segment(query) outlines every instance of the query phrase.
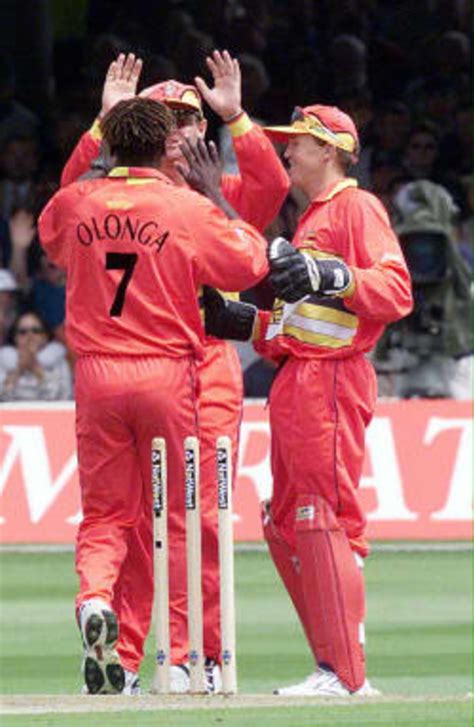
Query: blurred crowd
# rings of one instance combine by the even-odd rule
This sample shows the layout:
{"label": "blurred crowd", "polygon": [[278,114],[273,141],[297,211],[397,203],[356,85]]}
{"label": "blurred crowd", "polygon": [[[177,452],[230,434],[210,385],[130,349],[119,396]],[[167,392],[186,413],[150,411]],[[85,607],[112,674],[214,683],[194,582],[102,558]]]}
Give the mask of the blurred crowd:
{"label": "blurred crowd", "polygon": [[[345,0],[160,0],[83,0],[79,2],[50,2],[48,25],[52,71],[42,86],[51,90],[34,106],[16,76],[16,64],[9,54],[0,55],[0,401],[72,399],[73,364],[64,336],[65,275],[43,255],[35,227],[39,212],[57,187],[61,169],[82,133],[91,125],[99,108],[105,70],[120,51],[132,51],[145,59],[140,88],[171,78],[192,83],[195,75],[208,76],[204,59],[215,48],[226,48],[241,61],[244,109],[259,123],[287,123],[294,107],[317,102],[336,105],[354,117],[360,132],[362,147],[359,161],[352,171],[360,185],[381,197],[401,238],[414,281],[416,306],[408,320],[389,328],[374,356],[382,396],[471,397],[471,364],[472,176],[471,22],[469,0]],[[274,372],[245,346],[241,347],[247,396],[265,396]],[[267,236],[282,234],[291,239],[296,221],[307,201],[292,191]],[[230,139],[217,118],[210,113],[210,137],[218,141],[226,171],[232,171],[236,164]],[[246,296],[265,308],[271,293],[263,288]]]}

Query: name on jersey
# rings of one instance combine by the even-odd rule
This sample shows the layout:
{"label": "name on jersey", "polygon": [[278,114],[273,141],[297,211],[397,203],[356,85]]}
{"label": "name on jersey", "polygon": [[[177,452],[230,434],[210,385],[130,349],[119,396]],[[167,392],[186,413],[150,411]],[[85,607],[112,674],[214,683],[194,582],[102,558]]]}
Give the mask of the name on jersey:
{"label": "name on jersey", "polygon": [[94,217],[79,223],[76,228],[77,241],[84,246],[89,246],[98,241],[106,240],[134,242],[144,246],[155,246],[157,254],[160,251],[169,235],[169,231],[163,231],[155,220],[144,220],[130,215],[124,216],[111,213],[98,220]]}

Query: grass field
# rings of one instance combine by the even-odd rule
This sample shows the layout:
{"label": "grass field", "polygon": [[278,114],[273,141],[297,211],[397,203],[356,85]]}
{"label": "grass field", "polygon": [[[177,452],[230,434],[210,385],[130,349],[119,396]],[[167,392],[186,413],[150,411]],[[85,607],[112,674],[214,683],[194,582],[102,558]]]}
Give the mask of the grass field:
{"label": "grass field", "polygon": [[[312,663],[297,622],[266,553],[239,552],[236,559],[238,627],[239,687],[242,697],[229,700],[195,698],[172,704],[158,698],[128,699],[111,697],[74,699],[80,688],[80,642],[73,615],[73,600],[76,584],[72,553],[0,553],[0,691],[4,695],[59,695],[39,711],[51,713],[27,713],[33,702],[25,697],[19,700],[25,713],[7,714],[7,696],[0,719],[1,727],[72,727],[76,725],[104,727],[160,725],[198,727],[206,725],[275,727],[340,727],[344,725],[362,727],[472,727],[472,701],[465,696],[472,690],[471,631],[472,614],[471,597],[472,555],[468,552],[374,553],[365,567],[368,590],[367,646],[369,673],[372,683],[383,691],[383,698],[372,702],[351,699],[347,704],[323,702],[319,705],[295,702],[293,707],[274,698],[261,699],[257,695],[271,695],[272,688],[297,681],[312,671]],[[152,644],[142,670],[143,687],[149,686],[153,667]],[[87,715],[69,713],[87,710]]]}

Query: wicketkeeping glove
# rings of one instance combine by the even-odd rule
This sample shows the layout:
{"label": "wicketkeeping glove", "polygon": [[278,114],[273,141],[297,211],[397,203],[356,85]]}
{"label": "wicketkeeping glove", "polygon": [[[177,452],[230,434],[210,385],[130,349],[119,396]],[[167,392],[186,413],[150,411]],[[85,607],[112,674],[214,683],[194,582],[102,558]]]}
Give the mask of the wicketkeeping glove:
{"label": "wicketkeeping glove", "polygon": [[296,249],[285,238],[277,237],[268,246],[268,256],[270,267],[270,281],[277,297],[287,302],[295,302],[309,294],[333,295],[344,292],[352,284],[352,273],[345,263],[336,258],[316,259],[307,254]]}
{"label": "wicketkeeping glove", "polygon": [[242,341],[247,341],[251,339],[255,320],[257,313],[257,308],[250,304],[228,300],[215,289],[204,286],[202,299],[205,313],[205,331],[207,335],[211,335],[221,339],[226,339]]}

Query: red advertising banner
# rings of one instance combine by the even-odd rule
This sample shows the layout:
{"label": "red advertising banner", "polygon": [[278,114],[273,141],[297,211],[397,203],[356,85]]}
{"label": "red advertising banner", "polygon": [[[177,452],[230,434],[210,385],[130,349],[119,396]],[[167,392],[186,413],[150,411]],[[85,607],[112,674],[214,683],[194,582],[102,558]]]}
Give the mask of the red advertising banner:
{"label": "red advertising banner", "polygon": [[[367,450],[360,492],[369,523],[369,535],[372,539],[469,540],[472,535],[472,401],[381,401],[367,433]],[[0,408],[0,543],[72,543],[81,517],[74,430],[74,405],[66,403],[33,405],[5,404]],[[270,437],[267,412],[263,401],[248,400],[244,407],[235,502],[235,539],[242,541],[261,540],[259,501],[271,496],[271,478],[269,460]]]}

